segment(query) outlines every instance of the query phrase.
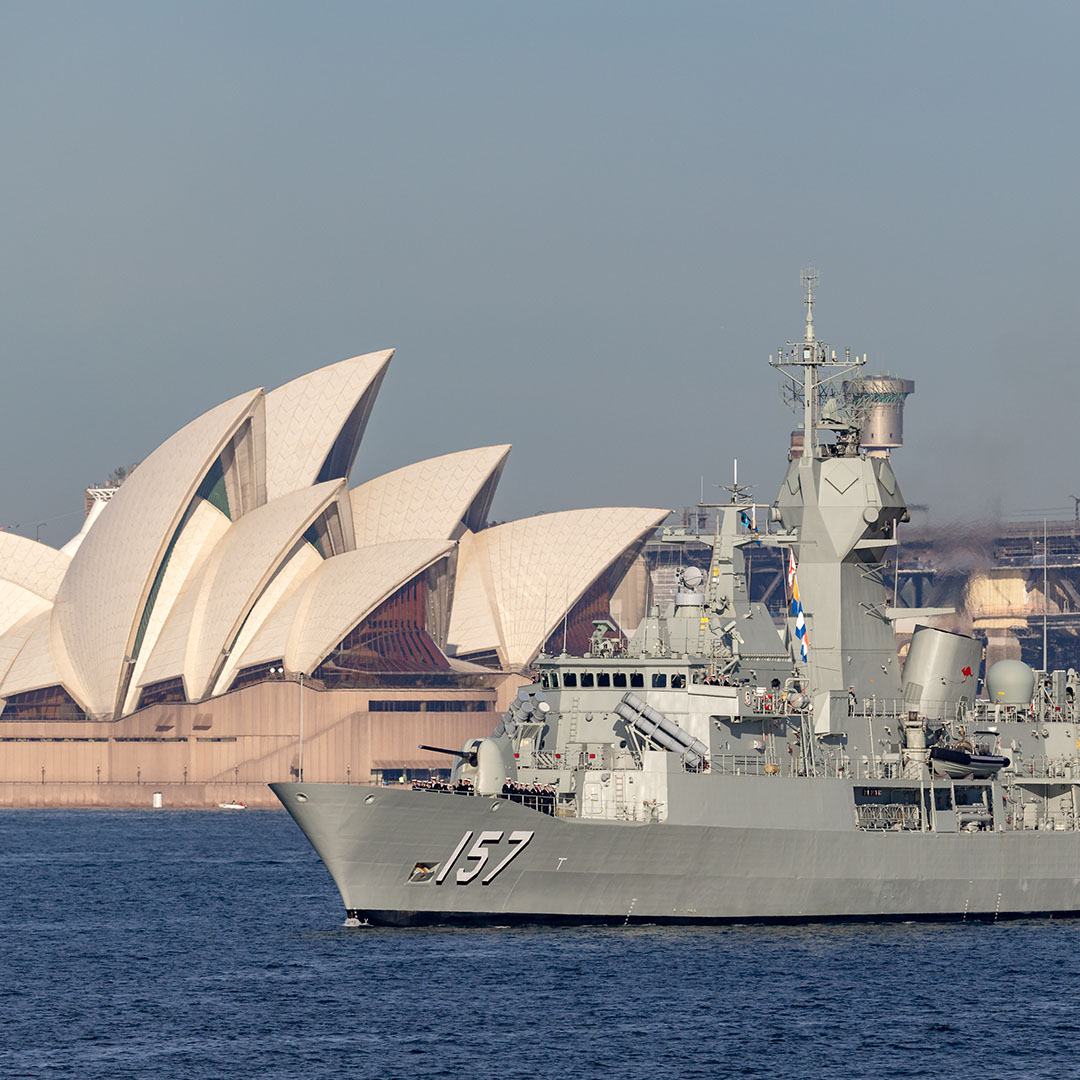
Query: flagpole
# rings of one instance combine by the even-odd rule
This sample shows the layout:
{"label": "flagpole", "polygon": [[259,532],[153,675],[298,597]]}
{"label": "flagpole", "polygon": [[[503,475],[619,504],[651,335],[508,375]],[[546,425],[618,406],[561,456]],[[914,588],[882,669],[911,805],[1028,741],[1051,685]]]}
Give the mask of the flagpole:
{"label": "flagpole", "polygon": [[1043,580],[1043,671],[1048,672],[1048,647],[1047,624],[1048,605],[1047,584],[1047,567],[1048,561],[1047,538],[1047,521],[1044,516]]}

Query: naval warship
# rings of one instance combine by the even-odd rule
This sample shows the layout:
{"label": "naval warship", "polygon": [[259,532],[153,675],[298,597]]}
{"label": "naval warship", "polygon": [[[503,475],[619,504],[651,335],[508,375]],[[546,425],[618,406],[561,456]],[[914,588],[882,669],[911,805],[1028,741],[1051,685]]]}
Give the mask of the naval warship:
{"label": "naval warship", "polygon": [[[909,518],[888,450],[867,449],[870,418],[900,418],[885,399],[908,392],[903,380],[856,377],[865,358],[838,355],[815,335],[813,276],[807,274],[805,335],[770,358],[803,418],[778,495],[770,505],[754,505],[747,489],[733,483],[730,503],[713,506],[707,530],[665,528],[663,539],[672,544],[705,543],[710,565],[683,567],[673,603],[651,611],[629,639],[600,619],[585,655],[542,656],[495,730],[447,751],[454,763],[450,782],[400,788],[297,782],[270,784],[325,864],[342,895],[348,924],[457,924],[531,922],[658,923],[834,919],[988,918],[1080,912],[1080,725],[1076,671],[1037,672],[1019,660],[998,661],[985,675],[986,693],[977,697],[983,648],[975,638],[918,625],[901,666],[893,623],[943,613],[897,608],[890,586],[900,525]],[[779,547],[787,578],[788,615],[782,627],[748,593],[745,552],[756,547]]]}

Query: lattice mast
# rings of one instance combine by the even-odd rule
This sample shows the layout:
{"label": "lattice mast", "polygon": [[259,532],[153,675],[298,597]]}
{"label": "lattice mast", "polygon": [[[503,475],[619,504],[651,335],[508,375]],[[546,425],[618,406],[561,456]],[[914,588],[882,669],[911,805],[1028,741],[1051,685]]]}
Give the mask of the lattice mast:
{"label": "lattice mast", "polygon": [[[844,360],[838,359],[834,349],[816,337],[813,320],[814,290],[820,278],[814,266],[802,269],[801,276],[805,291],[806,319],[804,338],[801,342],[789,342],[778,350],[776,359],[769,357],[770,365],[781,370],[787,381],[784,386],[784,399],[795,408],[802,406],[804,443],[801,465],[807,468],[816,456],[819,444],[818,433],[824,411],[829,408],[833,415],[833,431],[839,418],[837,407],[843,400],[844,394],[840,381],[847,374],[865,365],[866,356],[851,358],[850,349],[845,350]],[[858,427],[858,418],[848,416],[847,423]]]}

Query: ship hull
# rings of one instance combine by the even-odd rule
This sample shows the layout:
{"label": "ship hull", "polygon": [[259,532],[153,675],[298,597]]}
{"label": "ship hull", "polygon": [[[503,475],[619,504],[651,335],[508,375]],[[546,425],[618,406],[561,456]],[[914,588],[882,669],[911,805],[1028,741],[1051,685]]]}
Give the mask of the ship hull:
{"label": "ship hull", "polygon": [[[761,824],[640,823],[556,818],[505,800],[342,785],[270,785],[329,869],[351,918],[392,925],[540,922],[681,923],[842,919],[984,918],[1080,914],[1080,832],[986,830],[974,833],[871,831],[839,827],[829,799],[851,799],[849,784],[814,785],[820,797],[806,801],[804,780],[790,805],[803,810],[786,825],[789,784],[739,785],[744,814]],[[820,825],[807,810],[821,803]]]}

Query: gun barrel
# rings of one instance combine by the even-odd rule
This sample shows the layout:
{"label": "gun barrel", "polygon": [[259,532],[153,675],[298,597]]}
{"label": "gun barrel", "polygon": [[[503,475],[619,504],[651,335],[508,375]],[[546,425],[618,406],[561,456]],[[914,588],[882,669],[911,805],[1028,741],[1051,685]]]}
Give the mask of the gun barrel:
{"label": "gun barrel", "polygon": [[476,767],[477,759],[475,752],[472,753],[454,749],[432,746],[424,744],[418,744],[419,748],[434,752],[448,754],[460,757],[472,767]]}

